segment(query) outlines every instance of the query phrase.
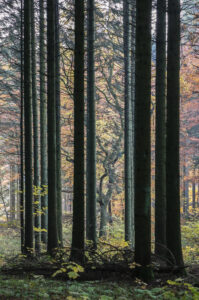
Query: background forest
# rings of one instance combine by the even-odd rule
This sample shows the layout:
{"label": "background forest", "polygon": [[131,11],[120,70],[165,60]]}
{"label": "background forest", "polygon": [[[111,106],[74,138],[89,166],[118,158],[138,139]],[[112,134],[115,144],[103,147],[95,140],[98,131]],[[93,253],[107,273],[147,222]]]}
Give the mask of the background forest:
{"label": "background forest", "polygon": [[[73,1],[43,0],[0,0],[0,7],[0,224],[0,246],[1,284],[0,295],[14,298],[55,299],[63,294],[64,299],[135,299],[167,299],[173,297],[185,299],[199,299],[199,267],[199,152],[199,5],[197,0],[159,0],[155,1],[115,0],[77,0]],[[97,282],[76,284],[72,280],[77,279],[86,280],[112,279],[111,283],[104,281],[99,289]],[[45,278],[49,277],[67,280],[68,286]],[[18,276],[23,270],[24,278],[19,281],[14,277],[4,277],[12,275]],[[124,282],[118,287],[116,281],[124,276]]]}

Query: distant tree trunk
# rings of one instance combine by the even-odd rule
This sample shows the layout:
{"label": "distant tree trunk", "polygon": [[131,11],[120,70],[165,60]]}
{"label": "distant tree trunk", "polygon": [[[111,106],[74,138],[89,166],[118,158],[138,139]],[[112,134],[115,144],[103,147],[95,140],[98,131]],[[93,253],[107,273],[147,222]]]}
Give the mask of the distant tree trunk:
{"label": "distant tree trunk", "polygon": [[185,177],[183,181],[183,214],[184,218],[188,218],[189,214],[189,182],[186,178],[186,177],[188,174],[188,167],[186,165],[186,159],[184,160],[183,173],[183,177]]}
{"label": "distant tree trunk", "polygon": [[32,160],[32,109],[31,86],[31,0],[25,0],[24,3],[24,118],[25,140],[25,252],[30,254],[33,248],[33,189]]}
{"label": "distant tree trunk", "polygon": [[75,38],[74,69],[74,188],[73,211],[73,219],[72,240],[72,244],[71,259],[73,260],[82,262],[84,259],[84,232],[85,234],[84,225],[84,0],[75,0]]}
{"label": "distant tree trunk", "polygon": [[88,10],[87,39],[87,58],[88,56],[87,65],[87,168],[86,172],[87,176],[87,192],[86,215],[86,233],[87,239],[92,241],[95,248],[96,244],[96,137],[95,104],[95,88],[94,53],[95,27],[95,21],[94,14],[95,16],[94,7],[94,0],[88,0],[87,2]]}
{"label": "distant tree trunk", "polygon": [[57,217],[57,196],[56,167],[56,109],[55,70],[55,7],[55,0],[47,0],[47,59],[48,89],[48,152],[48,253],[53,254],[53,250],[58,247],[58,240]]}
{"label": "distant tree trunk", "polygon": [[156,126],[155,159],[155,253],[158,255],[164,256],[166,247],[166,0],[157,0],[157,12],[156,35]]}
{"label": "distant tree trunk", "polygon": [[[167,247],[171,252],[175,259],[176,260],[171,262],[180,266],[183,265],[182,249],[181,244],[180,217],[180,208],[179,171],[179,114],[180,92],[180,52],[180,0],[168,0],[168,53],[167,76],[167,118],[166,131],[167,135],[166,146],[166,182],[167,216],[166,214],[167,222],[166,232],[167,238]],[[169,260],[172,260],[171,255]]]}
{"label": "distant tree trunk", "polygon": [[196,190],[195,179],[192,183],[192,207],[195,211],[196,205]]}
{"label": "distant tree trunk", "polygon": [[15,219],[15,212],[16,200],[15,193],[16,189],[15,180],[15,167],[12,163],[10,166],[10,220],[12,223]]}
{"label": "distant tree trunk", "polygon": [[151,12],[152,0],[145,0],[141,1],[137,0],[136,3],[136,61],[135,94],[135,262],[141,265],[140,270],[138,267],[138,276],[143,277],[146,281],[151,277],[151,270],[149,266],[151,262],[151,211],[150,188],[150,182],[151,170],[150,166],[151,154],[150,147],[151,149],[150,138],[150,116],[151,94]]}
{"label": "distant tree trunk", "polygon": [[125,177],[125,240],[131,242],[132,236],[131,220],[132,214],[131,209],[132,211],[132,186],[131,188],[132,182],[132,159],[131,155],[132,143],[132,121],[131,98],[131,76],[130,78],[131,72],[131,55],[130,51],[131,47],[130,30],[130,0],[123,0],[123,15],[124,31],[123,35],[124,45],[124,87],[125,109],[125,124],[124,133],[125,163],[124,167]]}
{"label": "distant tree trunk", "polygon": [[45,54],[44,35],[45,31],[44,30],[44,0],[40,0],[40,39],[39,43],[40,49],[40,149],[41,181],[41,186],[42,190],[41,201],[41,209],[42,213],[41,218],[41,227],[43,231],[41,233],[41,238],[42,242],[46,244],[47,242],[47,195],[46,190],[48,181],[47,178],[47,109],[46,100],[45,77]]}
{"label": "distant tree trunk", "polygon": [[[34,163],[34,181],[33,179],[35,193],[34,194],[34,227],[40,229],[40,213],[39,215],[40,207],[40,200],[38,188],[40,186],[39,179],[39,152],[38,119],[38,102],[37,95],[36,72],[36,64],[35,41],[35,14],[34,1],[32,0],[31,3],[31,43],[32,49],[31,53],[32,69],[32,98],[33,120],[33,143],[34,149],[33,147]],[[40,252],[41,236],[41,232],[36,230],[35,233],[35,250],[38,254]]]}
{"label": "distant tree trunk", "polygon": [[[17,221],[20,221],[20,165],[18,164],[17,166],[16,164],[15,171],[17,175],[16,182],[16,203],[17,201],[16,206],[16,217]],[[17,154],[20,156],[20,153]]]}
{"label": "distant tree trunk", "polygon": [[57,175],[56,173],[57,179],[57,217],[58,235],[59,243],[61,247],[63,246],[62,229],[62,196],[61,189],[62,191],[61,172],[61,140],[60,136],[61,132],[60,121],[60,51],[59,30],[59,2],[60,1],[56,0],[56,5],[55,26],[55,38],[56,42],[55,47],[55,58],[56,88],[56,154],[57,158],[56,161]]}
{"label": "distant tree trunk", "polygon": [[4,209],[4,210],[6,216],[6,220],[8,224],[9,221],[9,215],[7,210],[6,201],[4,195],[2,181],[0,177],[0,194]]}
{"label": "distant tree trunk", "polygon": [[21,0],[21,6],[20,10],[21,18],[21,28],[20,39],[21,37],[20,46],[21,55],[20,60],[21,58],[20,64],[21,62],[20,71],[20,92],[21,96],[20,111],[20,180],[20,210],[20,224],[21,244],[21,251],[23,254],[24,250],[24,58],[23,54],[24,50],[23,46],[23,0]]}
{"label": "distant tree trunk", "polygon": [[190,181],[186,180],[184,182],[184,212],[185,218],[188,218],[189,216],[189,182]]}

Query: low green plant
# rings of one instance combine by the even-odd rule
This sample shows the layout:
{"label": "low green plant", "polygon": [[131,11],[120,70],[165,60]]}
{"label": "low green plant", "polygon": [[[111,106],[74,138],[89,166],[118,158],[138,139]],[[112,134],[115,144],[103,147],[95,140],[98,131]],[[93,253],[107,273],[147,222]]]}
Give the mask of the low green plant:
{"label": "low green plant", "polygon": [[194,263],[195,264],[199,263],[199,221],[198,221],[194,219],[194,220],[186,222],[186,224],[182,226],[182,240],[183,252],[185,263],[192,264]]}

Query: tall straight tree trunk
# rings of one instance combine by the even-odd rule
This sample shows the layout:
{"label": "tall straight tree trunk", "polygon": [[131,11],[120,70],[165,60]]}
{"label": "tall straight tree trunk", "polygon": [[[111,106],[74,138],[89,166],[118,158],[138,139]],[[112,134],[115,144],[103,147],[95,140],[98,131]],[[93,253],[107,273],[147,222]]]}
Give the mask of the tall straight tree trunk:
{"label": "tall straight tree trunk", "polygon": [[58,247],[58,240],[57,217],[57,196],[56,167],[56,106],[55,73],[55,9],[55,0],[47,0],[47,58],[48,90],[48,253],[53,254],[53,250]]}
{"label": "tall straight tree trunk", "polygon": [[87,174],[87,192],[86,215],[86,233],[87,239],[92,241],[94,244],[94,248],[96,245],[96,132],[95,109],[95,82],[94,59],[94,45],[95,35],[94,0],[87,0],[88,21],[87,26],[87,58],[88,56],[87,65]]}
{"label": "tall straight tree trunk", "polygon": [[33,248],[33,189],[32,160],[32,109],[31,86],[31,0],[25,0],[24,3],[24,116],[25,138],[25,252],[29,254]]}
{"label": "tall straight tree trunk", "polygon": [[125,240],[130,242],[132,238],[131,218],[132,216],[131,209],[132,211],[132,186],[131,188],[132,182],[132,159],[131,155],[132,143],[132,121],[131,98],[131,76],[130,78],[131,72],[131,55],[130,51],[131,47],[130,30],[130,0],[123,0],[123,16],[124,30],[123,34],[124,52],[124,88],[125,110],[125,123],[124,136],[125,158],[125,163],[124,167],[125,173]]}
{"label": "tall straight tree trunk", "polygon": [[72,246],[71,259],[80,262],[84,260],[84,216],[84,0],[75,0],[75,38],[74,69],[74,188],[73,211],[73,218],[72,241]]}
{"label": "tall straight tree trunk", "polygon": [[131,5],[131,103],[132,123],[132,139],[131,160],[131,176],[132,180],[131,187],[131,198],[132,196],[131,204],[131,228],[132,233],[131,237],[132,241],[132,246],[134,246],[135,234],[134,205],[135,198],[134,195],[135,194],[134,187],[135,186],[134,181],[134,145],[135,125],[135,59],[136,39],[136,0],[132,0]]}
{"label": "tall straight tree trunk", "polygon": [[47,109],[46,100],[45,77],[45,69],[46,71],[45,62],[45,51],[44,36],[45,32],[44,25],[44,0],[40,0],[40,42],[39,40],[40,48],[40,153],[41,175],[41,186],[42,190],[41,201],[41,209],[42,213],[41,218],[41,228],[42,230],[41,235],[41,239],[43,243],[47,244],[47,195],[46,191],[47,185],[47,132]]}
{"label": "tall straight tree trunk", "polygon": [[[39,152],[38,119],[38,102],[37,95],[36,72],[36,64],[35,41],[35,14],[34,1],[32,0],[31,3],[31,43],[32,49],[31,53],[32,69],[32,98],[33,120],[33,141],[34,169],[34,181],[33,179],[35,193],[34,194],[34,227],[40,229],[40,213],[39,215],[40,207],[40,201],[39,192],[38,188],[40,184],[39,181]],[[41,237],[41,233],[36,228],[35,235],[35,250],[38,254],[40,251]]]}
{"label": "tall straight tree trunk", "polygon": [[166,155],[166,180],[167,184],[166,188],[167,212],[166,216],[167,220],[166,234],[167,238],[167,247],[172,253],[176,261],[171,261],[179,266],[183,265],[182,249],[181,244],[180,215],[180,198],[179,179],[180,175],[179,168],[180,163],[179,158],[179,115],[180,93],[180,20],[180,0],[168,0],[168,53],[167,76],[167,117],[166,132],[167,136]]}
{"label": "tall straight tree trunk", "polygon": [[150,115],[151,93],[151,12],[152,0],[145,0],[141,1],[137,0],[136,5],[136,66],[135,89],[135,262],[141,265],[140,276],[144,276],[146,280],[151,276],[151,271],[149,266],[151,262],[151,210],[150,187],[150,170],[151,172],[150,163],[151,158],[150,131]]}
{"label": "tall straight tree trunk", "polygon": [[157,0],[157,12],[156,35],[156,133],[155,140],[156,138],[155,147],[155,253],[158,255],[164,255],[166,247],[166,0]]}
{"label": "tall straight tree trunk", "polygon": [[56,89],[56,166],[57,172],[56,170],[57,182],[57,217],[58,235],[59,243],[62,247],[63,245],[62,232],[62,195],[61,191],[62,187],[61,180],[61,138],[60,115],[60,51],[59,30],[59,2],[60,1],[56,0],[56,5],[55,26],[55,57]]}
{"label": "tall straight tree trunk", "polygon": [[23,254],[24,250],[24,63],[23,50],[24,52],[23,45],[23,0],[21,0],[21,6],[20,11],[21,17],[21,28],[20,39],[21,37],[20,46],[20,52],[21,50],[20,56],[21,54],[20,60],[21,58],[20,64],[21,62],[20,71],[20,77],[21,75],[20,82],[20,92],[21,96],[20,111],[20,179],[19,177],[20,183],[19,182],[20,190],[20,196],[19,194],[20,200],[20,224],[21,244],[21,251]]}

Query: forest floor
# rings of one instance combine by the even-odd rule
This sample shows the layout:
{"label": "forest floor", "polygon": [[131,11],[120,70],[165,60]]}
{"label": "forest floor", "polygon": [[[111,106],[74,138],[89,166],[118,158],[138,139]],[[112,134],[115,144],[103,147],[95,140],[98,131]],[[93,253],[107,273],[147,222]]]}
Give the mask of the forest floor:
{"label": "forest floor", "polygon": [[[117,276],[113,273],[99,280],[85,281],[79,281],[71,279],[64,279],[60,280],[56,279],[52,276],[35,272],[30,268],[30,272],[23,272],[27,267],[26,263],[18,268],[20,264],[16,265],[16,260],[20,252],[20,239],[18,230],[5,227],[0,227],[0,299],[60,299],[76,300],[86,299],[97,300],[126,299],[168,299],[172,300],[179,299],[190,299],[199,300],[199,264],[190,265],[187,269],[187,273],[184,277],[171,273],[156,273],[153,281],[149,285],[137,278],[132,278],[123,274],[117,274]],[[7,267],[7,272],[1,271]],[[21,261],[24,261],[22,256]]]}

